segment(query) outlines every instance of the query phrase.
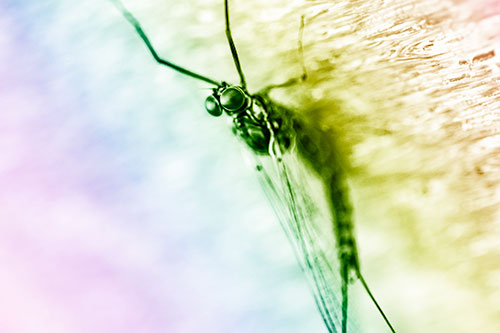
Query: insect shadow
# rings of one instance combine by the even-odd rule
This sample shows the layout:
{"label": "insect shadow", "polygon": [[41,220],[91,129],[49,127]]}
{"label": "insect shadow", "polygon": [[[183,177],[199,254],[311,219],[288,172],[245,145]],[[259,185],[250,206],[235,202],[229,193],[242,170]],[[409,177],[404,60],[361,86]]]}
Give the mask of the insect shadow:
{"label": "insect shadow", "polygon": [[[300,55],[303,74],[297,78],[293,78],[283,83],[269,86],[256,93],[249,93],[230,27],[228,0],[224,0],[225,32],[234,63],[240,79],[239,84],[232,84],[222,81],[218,81],[185,68],[160,57],[137,19],[119,0],[110,0],[134,28],[157,63],[170,68],[182,74],[207,83],[213,87],[212,92],[205,100],[205,110],[214,117],[225,115],[231,117],[233,124],[232,130],[257,156],[270,156],[278,176],[278,184],[262,165],[257,166],[263,185],[267,186],[269,196],[275,201],[287,202],[282,224],[295,252],[297,258],[311,285],[315,301],[329,333],[348,333],[348,322],[349,284],[358,279],[392,333],[396,332],[368,286],[361,272],[353,227],[352,214],[348,188],[338,155],[331,147],[325,147],[324,143],[332,140],[330,133],[318,131],[313,135],[306,122],[289,109],[273,101],[269,96],[270,90],[291,86],[307,79],[307,74],[304,62],[302,38],[304,27],[304,16],[301,17],[298,48]],[[316,238],[320,236],[314,231],[309,222],[307,212],[301,208],[301,201],[295,192],[293,176],[285,162],[284,155],[293,150],[319,175],[325,185],[332,218],[330,231],[334,236],[339,266],[336,272],[332,267],[324,251],[317,245]],[[333,282],[340,280],[340,290]]]}

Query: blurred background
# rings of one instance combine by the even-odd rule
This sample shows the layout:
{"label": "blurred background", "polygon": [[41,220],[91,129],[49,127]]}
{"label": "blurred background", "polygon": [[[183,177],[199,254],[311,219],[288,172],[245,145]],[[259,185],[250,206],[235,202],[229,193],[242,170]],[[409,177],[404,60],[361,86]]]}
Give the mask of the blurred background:
{"label": "blurred background", "polygon": [[[0,290],[0,332],[326,332],[302,274],[276,219],[227,122],[209,117],[202,105],[210,91],[206,85],[157,65],[129,24],[108,1],[0,1]],[[399,332],[500,332],[500,281],[499,154],[500,6],[497,1],[335,1],[236,1],[231,1],[233,33],[251,92],[301,74],[297,47],[300,16],[305,15],[304,56],[309,77],[306,82],[275,93],[273,97],[315,124],[336,133],[336,143],[348,164],[361,260],[366,278]],[[215,79],[238,82],[225,38],[222,1],[129,1],[124,3],[140,19],[161,56]],[[365,324],[363,332],[386,332],[375,313],[361,311],[359,320]]]}

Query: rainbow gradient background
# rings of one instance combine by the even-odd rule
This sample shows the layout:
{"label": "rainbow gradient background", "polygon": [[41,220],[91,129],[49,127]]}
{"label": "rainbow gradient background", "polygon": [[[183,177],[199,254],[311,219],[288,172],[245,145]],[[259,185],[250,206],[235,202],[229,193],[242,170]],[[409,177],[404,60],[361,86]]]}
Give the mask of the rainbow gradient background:
{"label": "rainbow gradient background", "polygon": [[[227,122],[212,118],[202,109],[207,86],[156,65],[133,30],[108,1],[0,1],[0,333],[47,333],[260,332],[325,332],[304,278],[272,211]],[[127,6],[139,16],[161,53],[167,58],[213,78],[236,82],[236,74],[224,37],[221,1],[127,1]],[[296,29],[301,12],[317,13],[330,5],[326,2],[253,1],[246,4],[233,3],[236,42],[252,90],[290,77],[299,70],[296,56],[287,56],[296,46]],[[459,306],[445,310],[438,304],[452,304],[483,297],[477,288],[463,289],[431,306],[433,300],[411,301],[419,298],[418,286],[436,282],[449,285],[448,275],[428,280],[405,276],[419,266],[399,266],[396,258],[387,273],[401,272],[388,281],[382,258],[395,251],[389,244],[405,244],[404,233],[389,234],[384,240],[369,242],[364,252],[375,290],[402,332],[440,332],[454,326],[454,332],[470,332],[476,326],[463,323]],[[456,1],[464,14],[470,6],[478,14],[469,21],[498,18],[500,7],[497,1]],[[496,277],[484,291],[499,308],[500,257],[483,265]],[[488,306],[492,313],[477,320],[482,322],[480,332],[498,332],[500,318],[494,306]],[[498,41],[499,31],[491,30],[483,44],[491,44],[497,55],[491,65],[500,67]],[[482,128],[499,128],[499,103],[487,105],[492,116]],[[394,1],[393,12],[416,10]],[[271,37],[255,40],[254,25]],[[492,139],[487,149],[498,152],[499,142]],[[311,71],[319,69],[322,61],[310,61]],[[350,54],[353,65],[366,55]],[[500,239],[493,238],[493,248],[498,251]],[[424,269],[439,272],[440,267],[429,266]],[[493,92],[490,100],[497,100],[499,92]],[[314,46],[312,32],[307,43]],[[426,293],[436,294],[431,287]]]}

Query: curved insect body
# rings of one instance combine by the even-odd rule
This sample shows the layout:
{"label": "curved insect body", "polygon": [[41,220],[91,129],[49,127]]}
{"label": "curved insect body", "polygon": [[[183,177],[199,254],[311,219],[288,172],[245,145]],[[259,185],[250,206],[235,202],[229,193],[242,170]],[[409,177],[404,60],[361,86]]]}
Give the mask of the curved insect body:
{"label": "curved insect body", "polygon": [[[361,273],[353,228],[348,191],[339,161],[334,151],[324,152],[318,157],[315,152],[322,151],[321,142],[330,139],[320,133],[313,138],[305,134],[314,132],[307,128],[307,123],[295,116],[293,112],[271,100],[268,93],[272,88],[289,86],[301,80],[294,79],[279,85],[270,86],[257,94],[250,94],[246,88],[246,82],[232,37],[229,23],[228,0],[224,1],[226,33],[233,59],[240,78],[240,85],[235,85],[217,81],[186,69],[161,58],[153,47],[138,21],[123,5],[119,0],[111,0],[133,26],[157,62],[178,72],[213,85],[212,94],[205,99],[205,110],[213,116],[218,117],[224,114],[231,117],[233,122],[233,132],[259,157],[270,157],[271,167],[266,169],[260,161],[257,167],[267,194],[277,212],[284,230],[291,243],[297,258],[312,287],[315,300],[329,333],[348,332],[348,283],[358,278],[391,331],[395,331],[369,289]],[[305,193],[297,194],[301,176],[294,173],[289,166],[297,156],[309,164],[323,182],[328,199],[330,216],[327,220],[327,229],[319,231],[313,222],[315,214],[307,209],[315,205]],[[335,265],[324,244],[329,248],[335,243],[337,252]],[[351,324],[349,332],[353,332],[356,328]],[[304,24],[302,18],[300,36]],[[305,71],[301,79],[306,79]],[[303,46],[299,40],[300,51]]]}
{"label": "curved insect body", "polygon": [[[301,185],[299,179],[306,178],[287,166],[294,165],[294,169],[300,169],[300,160],[307,159],[310,146],[315,144],[314,139],[301,137],[297,132],[309,132],[305,123],[281,106],[269,101],[269,109],[277,112],[278,117],[285,116],[287,121],[283,120],[278,122],[285,125],[279,129],[287,134],[279,133],[276,137],[275,148],[269,148],[269,154],[273,162],[274,176],[264,175],[265,185],[275,192],[280,188],[280,193],[273,195],[283,198],[279,204],[273,207],[285,207],[286,211],[277,214],[282,217],[282,226],[295,249],[296,256],[312,285],[316,303],[329,332],[348,332],[348,285],[355,277],[362,278],[359,267],[359,262],[353,228],[348,192],[343,183],[344,179],[340,167],[329,174],[317,171],[324,184],[326,194],[330,197],[328,210],[330,214],[326,219],[334,222],[321,231],[317,223],[324,222],[325,216],[320,216],[321,221],[315,221],[317,213],[306,208],[317,206]],[[337,251],[335,268],[324,246],[336,244]],[[333,165],[340,165],[334,154],[328,154],[326,163]],[[351,323],[349,331],[355,332],[355,324]],[[266,168],[261,168],[260,172],[265,173]],[[283,139],[287,140],[285,144],[280,143]],[[319,136],[319,141],[327,138]],[[277,118],[273,113],[270,117]],[[303,141],[307,141],[308,148]]]}
{"label": "curved insect body", "polygon": [[[348,304],[348,283],[353,278],[358,278],[364,282],[360,269],[356,243],[353,230],[352,213],[348,193],[340,167],[328,169],[331,173],[319,172],[327,185],[327,192],[330,197],[334,233],[340,272],[342,301],[329,300],[335,293],[329,285],[333,279],[325,277],[334,273],[322,250],[315,245],[315,240],[322,236],[314,233],[309,226],[308,214],[302,210],[294,191],[293,177],[282,160],[283,155],[296,145],[298,154],[307,159],[310,147],[306,148],[302,142],[296,142],[296,130],[306,132],[305,123],[294,117],[292,112],[271,101],[266,92],[250,95],[243,87],[224,84],[220,87],[213,89],[213,94],[207,97],[205,104],[207,112],[215,116],[219,116],[225,113],[233,118],[233,133],[241,138],[255,154],[269,155],[275,163],[274,167],[278,173],[277,178],[282,180],[282,184],[271,185],[274,190],[279,187],[285,190],[279,195],[287,199],[280,205],[288,208],[282,227],[290,234],[289,239],[296,247],[296,255],[303,268],[309,275],[311,282],[317,290],[315,295],[317,305],[330,332],[339,332],[341,326],[342,332],[347,332]],[[333,152],[326,157],[330,166],[340,165]],[[342,308],[342,321],[334,320],[335,309]],[[267,187],[273,182],[266,174]],[[307,145],[316,144],[309,137]],[[258,170],[262,173],[265,169],[259,166]]]}
{"label": "curved insect body", "polygon": [[[331,177],[330,192],[335,196],[334,219],[336,241],[338,253],[342,300],[338,300],[336,288],[339,277],[331,266],[323,249],[318,245],[318,241],[322,236],[315,231],[311,220],[312,214],[300,207],[309,206],[296,195],[297,180],[282,159],[296,146],[295,128],[305,131],[304,125],[287,109],[271,101],[265,92],[250,95],[243,87],[223,83],[218,87],[213,89],[213,93],[206,98],[205,105],[207,112],[216,117],[225,114],[233,118],[233,131],[255,154],[270,156],[274,165],[264,168],[260,162],[257,169],[263,178],[263,186],[268,188],[271,193],[267,193],[276,210],[280,207],[285,207],[284,211],[277,211],[283,228],[294,249],[296,257],[312,286],[316,304],[329,332],[347,332],[348,286],[350,273],[359,272],[357,253],[352,227],[349,204],[344,191],[335,182],[337,178]],[[341,320],[337,314],[338,309],[343,309]]]}

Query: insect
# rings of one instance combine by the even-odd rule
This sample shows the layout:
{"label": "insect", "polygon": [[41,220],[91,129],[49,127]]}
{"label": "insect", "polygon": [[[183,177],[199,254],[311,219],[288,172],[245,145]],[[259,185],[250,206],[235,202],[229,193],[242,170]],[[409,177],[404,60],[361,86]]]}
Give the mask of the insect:
{"label": "insect", "polygon": [[[257,169],[269,199],[277,206],[286,208],[277,211],[283,228],[291,242],[297,258],[308,278],[312,287],[315,301],[329,332],[339,332],[346,333],[355,329],[349,327],[349,284],[355,280],[359,280],[381,315],[391,332],[396,332],[376,300],[361,273],[353,228],[352,215],[348,192],[341,166],[335,152],[322,156],[331,167],[325,170],[315,163],[314,150],[318,148],[323,137],[311,138],[300,133],[307,133],[307,124],[287,108],[278,104],[270,98],[269,93],[273,88],[286,87],[308,78],[306,72],[299,78],[289,80],[281,84],[269,86],[258,93],[250,93],[247,89],[245,77],[231,33],[228,0],[224,0],[225,31],[234,63],[240,79],[239,85],[221,82],[191,71],[160,57],[138,21],[124,6],[119,0],[111,0],[136,31],[158,64],[171,68],[180,73],[212,85],[212,93],[205,99],[205,110],[214,117],[225,115],[231,118],[233,133],[241,139],[255,155],[257,160]],[[312,213],[309,208],[315,205],[308,199],[297,194],[296,190],[300,176],[292,171],[288,164],[293,163],[295,156],[307,161],[324,182],[329,203],[330,219],[329,228],[325,233],[331,233],[332,241],[336,246],[338,267],[332,266],[332,260],[325,251],[319,241],[322,236],[320,231],[311,224]],[[303,53],[301,40],[299,37],[299,51]],[[302,34],[304,20],[302,16],[300,34]],[[271,165],[263,167],[270,159]]]}

